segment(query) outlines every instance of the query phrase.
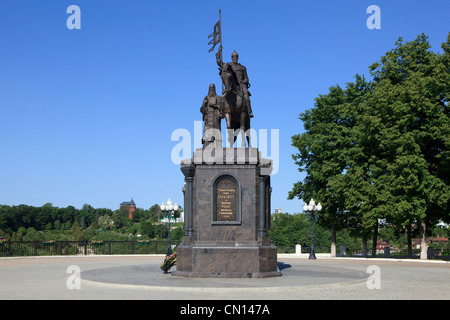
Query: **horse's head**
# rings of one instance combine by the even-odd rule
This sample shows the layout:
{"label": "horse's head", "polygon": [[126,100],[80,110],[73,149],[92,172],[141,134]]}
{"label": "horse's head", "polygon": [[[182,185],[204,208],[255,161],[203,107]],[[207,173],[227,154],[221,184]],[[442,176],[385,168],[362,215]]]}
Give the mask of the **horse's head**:
{"label": "horse's head", "polygon": [[233,71],[231,67],[228,63],[225,63],[223,69],[221,73],[221,77],[223,81],[225,88],[224,92],[237,92],[237,86],[235,82],[235,80],[233,76]]}

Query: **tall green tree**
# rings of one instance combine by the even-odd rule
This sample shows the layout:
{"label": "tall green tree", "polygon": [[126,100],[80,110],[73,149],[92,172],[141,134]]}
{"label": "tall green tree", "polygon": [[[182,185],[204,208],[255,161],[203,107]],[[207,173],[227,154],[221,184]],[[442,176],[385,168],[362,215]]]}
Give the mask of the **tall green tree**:
{"label": "tall green tree", "polygon": [[439,219],[448,221],[450,191],[449,178],[450,123],[448,106],[449,96],[449,72],[450,36],[442,46],[444,54],[432,53],[426,36],[422,34],[413,41],[404,43],[401,38],[395,43],[396,47],[368,68],[374,80],[367,83],[364,78],[357,76],[355,81],[342,90],[339,86],[331,87],[329,93],[318,97],[313,108],[300,115],[300,119],[304,122],[305,132],[292,138],[293,144],[300,152],[293,156],[299,170],[307,173],[305,180],[297,183],[289,194],[289,198],[297,197],[306,200],[312,197],[321,202],[324,208],[319,222],[331,225],[333,230],[337,223],[362,237],[366,249],[368,236],[372,233],[372,254],[374,254],[380,221],[387,221],[401,229],[404,225],[410,230],[412,224],[418,225],[423,240],[421,258],[425,257],[426,224],[435,224]]}
{"label": "tall green tree", "polygon": [[427,36],[421,34],[414,41],[404,42],[401,38],[395,43],[396,47],[388,52],[381,58],[380,62],[374,63],[370,68],[376,84],[375,89],[367,104],[366,112],[376,116],[381,124],[379,132],[378,151],[385,161],[387,218],[393,223],[403,225],[414,223],[418,225],[422,242],[421,258],[426,258],[426,230],[428,224],[436,224],[438,220],[448,218],[450,193],[448,177],[450,122],[448,106],[449,92],[448,45],[450,38],[443,44],[444,56],[431,52]]}
{"label": "tall green tree", "polygon": [[[357,106],[365,99],[366,95],[371,89],[370,85],[363,76],[355,75],[355,82],[347,83],[345,90],[338,85],[330,88],[328,95],[320,95],[315,100],[315,107],[299,115],[304,124],[305,132],[292,137],[292,145],[300,151],[292,156],[300,171],[307,173],[305,180],[295,183],[293,189],[289,194],[290,199],[297,197],[307,202],[313,197],[323,205],[323,209],[320,213],[319,222],[322,226],[327,226],[331,228],[331,255],[336,256],[336,231],[347,226],[345,216],[348,212],[345,208],[349,190],[348,186],[349,182],[344,178],[349,169],[353,169],[351,161],[359,151],[355,142],[357,138],[354,128],[357,122]],[[362,200],[354,201],[359,204]]]}

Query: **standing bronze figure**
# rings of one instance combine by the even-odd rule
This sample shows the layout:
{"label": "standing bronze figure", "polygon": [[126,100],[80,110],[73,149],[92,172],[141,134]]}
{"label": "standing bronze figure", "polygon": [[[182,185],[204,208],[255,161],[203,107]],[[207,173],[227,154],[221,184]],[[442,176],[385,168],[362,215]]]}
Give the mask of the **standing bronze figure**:
{"label": "standing bronze figure", "polygon": [[204,99],[200,111],[203,116],[204,127],[203,134],[202,142],[205,147],[211,143],[215,142],[217,147],[222,145],[221,124],[221,120],[224,116],[223,115],[223,105],[221,96],[217,95],[216,92],[215,85],[210,83],[208,94]]}

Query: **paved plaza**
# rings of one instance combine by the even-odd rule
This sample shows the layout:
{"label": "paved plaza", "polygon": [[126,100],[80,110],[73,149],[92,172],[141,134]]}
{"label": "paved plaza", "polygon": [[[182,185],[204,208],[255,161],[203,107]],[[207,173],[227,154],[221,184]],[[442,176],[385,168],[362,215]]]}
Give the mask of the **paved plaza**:
{"label": "paved plaza", "polygon": [[[262,279],[204,279],[182,278],[163,273],[159,268],[164,256],[147,255],[135,256],[67,256],[0,258],[0,299],[73,299],[100,300],[104,299],[137,300],[149,299],[194,300],[259,300],[336,299],[353,300],[368,299],[387,300],[424,299],[431,300],[450,299],[450,263],[441,261],[396,260],[374,259],[352,259],[342,258],[310,260],[301,258],[282,256],[278,259],[282,277]],[[80,271],[80,277],[76,276],[76,271]]]}

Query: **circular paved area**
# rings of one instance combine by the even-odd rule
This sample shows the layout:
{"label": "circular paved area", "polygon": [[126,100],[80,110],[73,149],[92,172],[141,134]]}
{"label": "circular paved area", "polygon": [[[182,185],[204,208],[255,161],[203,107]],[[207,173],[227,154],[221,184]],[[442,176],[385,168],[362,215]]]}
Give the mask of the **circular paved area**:
{"label": "circular paved area", "polygon": [[[450,264],[415,261],[387,261],[376,259],[323,259],[311,260],[296,258],[279,258],[279,267],[284,277],[261,279],[203,279],[181,278],[161,273],[159,266],[164,257],[158,256],[72,256],[62,257],[0,258],[0,299],[126,299],[131,300],[154,299],[185,299],[189,300],[218,299],[222,300],[301,299],[376,299],[381,300],[412,299],[450,299]],[[368,268],[373,265],[377,266],[380,274],[380,289],[371,289],[367,286]],[[72,271],[73,265],[81,271],[81,280],[79,288],[70,289],[67,284],[73,275]]]}
{"label": "circular paved area", "polygon": [[278,277],[258,279],[239,278],[241,279],[191,278],[172,276],[170,271],[167,275],[162,273],[158,264],[135,265],[93,269],[81,273],[81,278],[86,281],[118,288],[130,288],[151,290],[189,291],[194,292],[203,291],[223,293],[228,292],[248,292],[263,291],[270,292],[320,287],[318,286],[331,287],[366,282],[369,274],[361,271],[348,269],[336,266],[325,266],[318,264],[297,262],[281,262],[277,265],[284,276]]}

